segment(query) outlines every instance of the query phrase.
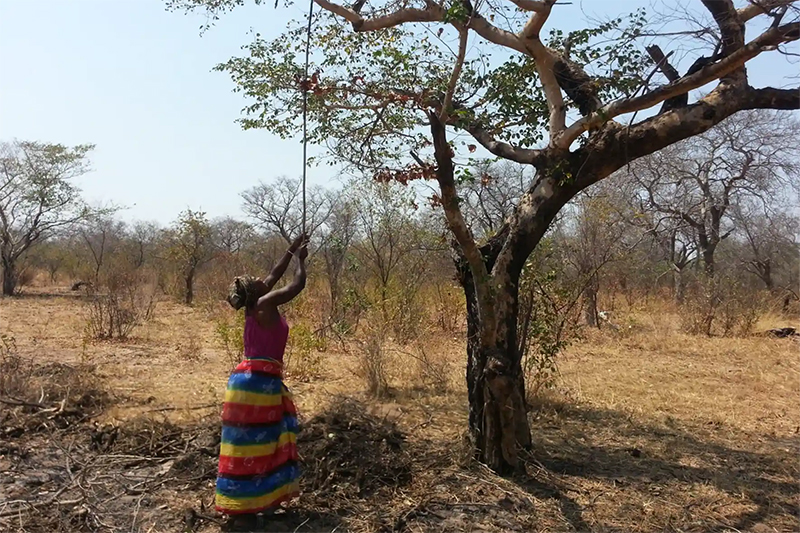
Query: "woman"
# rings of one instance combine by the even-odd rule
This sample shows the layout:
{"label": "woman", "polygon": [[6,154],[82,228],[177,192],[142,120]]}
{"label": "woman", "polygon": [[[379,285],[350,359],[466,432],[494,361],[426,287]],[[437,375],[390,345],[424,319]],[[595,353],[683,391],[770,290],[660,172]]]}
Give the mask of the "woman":
{"label": "woman", "polygon": [[[277,307],[294,299],[305,287],[306,280],[307,236],[297,237],[281,260],[264,280],[248,276],[236,277],[227,300],[235,310],[245,307],[244,358],[229,378],[222,414],[223,418],[218,478],[216,488],[216,510],[232,517],[231,529],[258,527],[258,513],[274,511],[281,503],[299,496],[299,468],[296,444],[297,422],[295,406],[290,392],[283,383],[283,357],[290,328]],[[281,289],[271,290],[283,275],[296,252],[299,261],[293,281]]]}

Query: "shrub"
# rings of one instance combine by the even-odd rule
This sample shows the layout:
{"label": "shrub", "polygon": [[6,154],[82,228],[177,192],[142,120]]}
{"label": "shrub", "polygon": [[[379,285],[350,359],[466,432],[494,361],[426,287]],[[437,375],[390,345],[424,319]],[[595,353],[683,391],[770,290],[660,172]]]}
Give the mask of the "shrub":
{"label": "shrub", "polygon": [[449,388],[450,365],[444,355],[432,356],[430,350],[426,349],[426,343],[419,339],[415,344],[417,354],[413,356],[417,365],[417,376],[421,383],[426,386],[441,394],[447,392]]}
{"label": "shrub", "polygon": [[535,399],[542,390],[554,386],[557,374],[557,358],[570,342],[578,337],[580,315],[577,303],[582,292],[582,287],[562,282],[553,269],[541,274],[542,265],[538,265],[535,259],[528,263],[521,279],[520,288],[520,311],[518,327],[518,336],[522,353],[522,364],[526,382],[526,394],[529,401]]}
{"label": "shrub", "polygon": [[699,280],[681,308],[681,329],[688,334],[711,336],[716,334],[726,337],[747,336],[751,334],[756,324],[766,310],[765,298],[756,291],[747,288],[741,281],[729,276],[718,275],[713,279]]}
{"label": "shrub", "polygon": [[25,365],[22,359],[16,352],[16,343],[14,337],[4,334],[0,334],[0,394],[11,397],[17,397],[27,389],[30,376],[31,365]]}
{"label": "shrub", "polygon": [[230,368],[235,368],[241,360],[244,353],[244,335],[245,313],[242,311],[234,314],[232,318],[230,314],[226,313],[216,320],[215,332],[218,341],[224,350],[226,354]]}
{"label": "shrub", "polygon": [[326,347],[324,339],[314,333],[307,325],[300,323],[291,328],[284,358],[284,364],[287,374],[298,380],[305,381],[318,377],[321,369],[321,357],[318,352],[323,351]]}
{"label": "shrub", "polygon": [[135,328],[148,321],[153,317],[156,303],[156,289],[145,274],[139,270],[127,269],[116,270],[110,269],[97,284],[90,289],[88,303],[86,332],[89,337],[102,340],[126,340]]}
{"label": "shrub", "polygon": [[387,393],[388,387],[388,359],[385,347],[385,328],[381,327],[379,321],[366,327],[365,338],[361,342],[361,348],[357,355],[357,365],[356,373],[365,383],[367,393],[371,396],[378,398],[382,397]]}

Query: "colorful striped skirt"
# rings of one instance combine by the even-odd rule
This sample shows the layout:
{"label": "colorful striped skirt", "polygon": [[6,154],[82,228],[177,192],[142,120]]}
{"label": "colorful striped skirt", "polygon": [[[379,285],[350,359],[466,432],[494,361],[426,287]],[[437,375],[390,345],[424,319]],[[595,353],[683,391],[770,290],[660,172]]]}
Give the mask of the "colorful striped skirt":
{"label": "colorful striped skirt", "polygon": [[299,495],[299,469],[296,439],[298,428],[296,411],[292,396],[282,379],[282,364],[272,359],[264,358],[246,358],[235,369],[228,381],[222,416],[222,433],[216,493],[216,510],[228,515],[256,513],[275,507]]}

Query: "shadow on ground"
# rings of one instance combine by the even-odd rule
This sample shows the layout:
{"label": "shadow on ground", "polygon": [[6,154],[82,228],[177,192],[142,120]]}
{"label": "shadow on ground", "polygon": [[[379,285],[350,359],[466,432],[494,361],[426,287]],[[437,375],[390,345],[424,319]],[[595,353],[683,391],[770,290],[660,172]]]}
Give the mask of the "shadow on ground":
{"label": "shadow on ground", "polygon": [[623,412],[555,402],[541,405],[533,425],[534,446],[529,457],[529,475],[517,480],[537,498],[555,498],[565,519],[575,531],[610,531],[622,528],[634,531],[708,531],[731,530],[800,531],[798,489],[800,438],[777,438],[751,434],[710,423],[703,426],[687,426],[668,419],[663,424],[638,420]]}

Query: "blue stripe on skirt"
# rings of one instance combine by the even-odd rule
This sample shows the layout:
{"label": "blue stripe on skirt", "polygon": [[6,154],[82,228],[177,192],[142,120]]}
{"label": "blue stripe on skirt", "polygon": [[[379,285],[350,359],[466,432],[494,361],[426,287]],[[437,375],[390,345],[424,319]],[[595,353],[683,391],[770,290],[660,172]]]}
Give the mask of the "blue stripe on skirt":
{"label": "blue stripe on skirt", "polygon": [[236,427],[223,425],[221,438],[222,443],[240,446],[255,444],[267,444],[278,441],[282,433],[288,432],[297,434],[298,430],[298,422],[296,417],[288,414],[283,417],[283,421],[273,425],[261,427]]}
{"label": "blue stripe on skirt", "polygon": [[278,378],[250,372],[233,373],[229,378],[227,387],[230,389],[265,394],[278,394],[282,392],[283,386],[282,380]]}
{"label": "blue stripe on skirt", "polygon": [[274,491],[282,486],[295,481],[299,477],[300,471],[299,466],[295,464],[288,464],[270,474],[262,477],[258,477],[251,480],[239,480],[222,477],[217,478],[216,490],[218,494],[234,498],[244,498],[257,497]]}

